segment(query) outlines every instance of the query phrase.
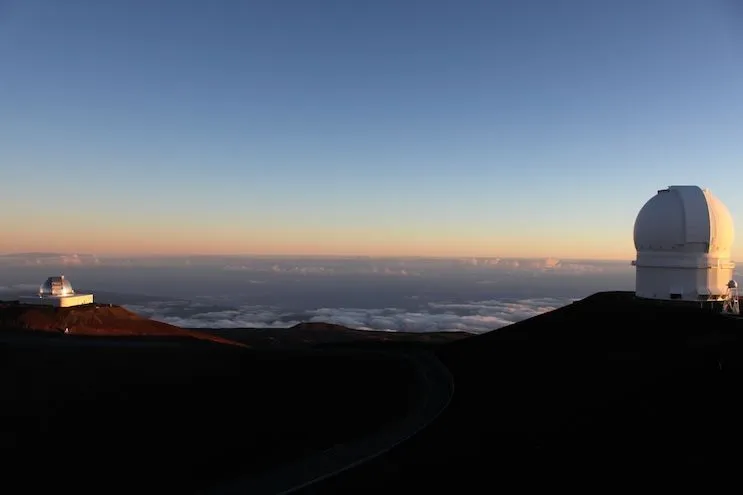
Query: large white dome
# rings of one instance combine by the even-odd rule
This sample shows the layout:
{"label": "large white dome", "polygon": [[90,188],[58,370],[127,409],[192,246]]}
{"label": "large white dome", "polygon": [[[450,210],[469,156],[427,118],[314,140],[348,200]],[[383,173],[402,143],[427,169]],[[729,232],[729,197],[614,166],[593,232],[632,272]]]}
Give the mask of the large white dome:
{"label": "large white dome", "polygon": [[644,205],[637,216],[634,227],[634,241],[637,252],[705,253],[721,257],[728,257],[734,240],[734,231],[733,220],[727,207],[707,189],[702,189],[697,186],[671,186],[667,189],[661,190]]}

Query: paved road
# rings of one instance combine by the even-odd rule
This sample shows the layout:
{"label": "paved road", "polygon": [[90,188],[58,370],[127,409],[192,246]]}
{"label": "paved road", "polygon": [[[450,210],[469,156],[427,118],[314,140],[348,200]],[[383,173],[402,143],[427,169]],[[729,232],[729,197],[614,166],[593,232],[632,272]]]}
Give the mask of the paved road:
{"label": "paved road", "polygon": [[213,495],[249,494],[260,495],[284,495],[300,490],[352,468],[383,454],[411,437],[433,422],[448,405],[454,392],[453,379],[446,367],[430,352],[419,352],[409,355],[415,366],[417,384],[420,395],[418,407],[413,410],[404,418],[379,430],[373,431],[367,436],[351,443],[337,446],[257,476],[234,480],[224,485],[211,489],[206,493]]}

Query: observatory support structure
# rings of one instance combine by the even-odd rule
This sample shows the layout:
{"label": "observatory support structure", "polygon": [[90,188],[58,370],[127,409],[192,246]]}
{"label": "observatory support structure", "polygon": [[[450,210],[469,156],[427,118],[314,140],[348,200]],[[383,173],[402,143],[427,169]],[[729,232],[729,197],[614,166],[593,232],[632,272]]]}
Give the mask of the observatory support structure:
{"label": "observatory support structure", "polygon": [[728,260],[712,259],[704,255],[698,256],[668,256],[664,253],[644,253],[638,252],[637,260],[633,263],[636,267],[636,295],[643,298],[695,301],[722,301],[726,299],[729,291],[728,282],[732,280],[735,264]]}
{"label": "observatory support structure", "polygon": [[723,308],[723,312],[738,315],[740,314],[740,306],[739,299],[738,286],[737,281],[731,280],[728,284],[728,295],[724,303]]}
{"label": "observatory support structure", "polygon": [[51,306],[62,308],[84,305],[89,304],[93,304],[94,300],[93,294],[74,294],[76,295],[64,296],[23,296],[19,297],[19,302],[23,304]]}

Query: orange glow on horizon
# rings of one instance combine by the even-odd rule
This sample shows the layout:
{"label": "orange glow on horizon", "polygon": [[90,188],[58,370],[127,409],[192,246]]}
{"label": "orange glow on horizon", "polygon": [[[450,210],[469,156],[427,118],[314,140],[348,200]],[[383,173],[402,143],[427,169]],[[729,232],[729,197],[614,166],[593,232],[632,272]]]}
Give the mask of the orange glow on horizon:
{"label": "orange glow on horizon", "polygon": [[343,242],[317,241],[258,240],[251,242],[247,240],[216,238],[210,242],[191,238],[184,235],[178,236],[169,235],[164,237],[140,239],[124,237],[90,238],[82,240],[78,237],[42,239],[46,242],[32,242],[37,239],[27,239],[22,243],[0,242],[0,252],[51,252],[89,254],[101,256],[177,256],[200,255],[319,256],[428,257],[545,258],[549,257],[575,259],[629,260],[634,258],[634,251],[630,249],[604,249],[598,245],[579,250],[555,243],[546,248],[539,248],[544,244],[522,243],[512,239],[479,239],[451,241],[433,238],[407,242],[397,239],[370,241],[364,239]]}
{"label": "orange glow on horizon", "polygon": [[[185,228],[183,222],[158,225],[129,222],[115,222],[93,217],[87,226],[77,222],[64,227],[55,220],[41,217],[33,221],[33,228],[29,228],[29,220],[21,221],[11,217],[0,241],[0,253],[45,252],[92,254],[103,257],[110,256],[141,257],[146,256],[231,255],[260,256],[417,257],[477,258],[545,258],[597,260],[632,260],[635,256],[632,238],[624,232],[607,231],[591,232],[582,231],[564,232],[564,228],[556,228],[549,231],[524,228],[504,235],[466,226],[368,228],[361,226],[331,229],[308,226],[302,228],[270,225],[252,229],[236,229],[232,223]],[[735,251],[732,259],[743,259],[743,251]]]}

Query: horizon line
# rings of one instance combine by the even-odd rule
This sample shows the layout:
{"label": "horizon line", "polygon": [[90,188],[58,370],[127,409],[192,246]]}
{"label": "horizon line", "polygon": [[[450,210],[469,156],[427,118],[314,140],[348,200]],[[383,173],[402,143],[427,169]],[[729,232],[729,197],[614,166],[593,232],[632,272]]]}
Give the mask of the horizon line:
{"label": "horizon line", "polygon": [[553,259],[571,261],[632,261],[633,257],[564,257],[548,255],[544,256],[484,255],[453,254],[449,255],[420,255],[402,254],[398,255],[392,254],[379,255],[363,254],[305,254],[279,253],[275,254],[261,253],[113,253],[101,254],[82,252],[52,252],[31,251],[27,252],[12,252],[0,253],[0,257],[25,256],[88,256],[98,258],[158,258],[171,257],[178,258],[201,257],[241,257],[264,258],[325,258],[340,259],[344,258],[363,259],[527,259],[531,260],[538,259]]}

